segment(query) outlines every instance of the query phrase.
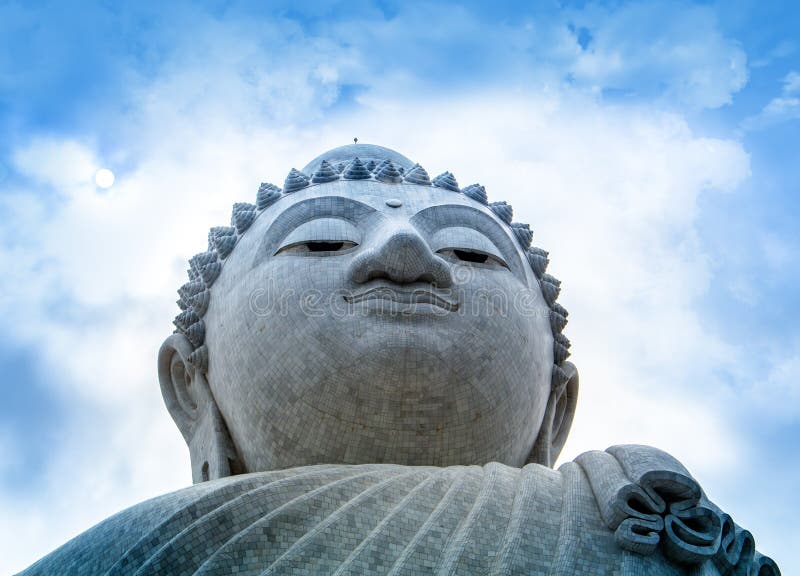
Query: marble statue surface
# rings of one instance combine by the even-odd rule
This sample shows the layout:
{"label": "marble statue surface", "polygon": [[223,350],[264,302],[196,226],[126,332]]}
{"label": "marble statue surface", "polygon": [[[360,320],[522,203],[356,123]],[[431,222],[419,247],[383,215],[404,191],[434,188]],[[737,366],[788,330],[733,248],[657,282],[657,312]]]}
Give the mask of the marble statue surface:
{"label": "marble statue surface", "polygon": [[754,537],[709,500],[689,472],[673,457],[652,447],[629,445],[589,452],[552,470],[572,425],[578,394],[578,370],[568,359],[567,310],[557,302],[561,282],[547,273],[548,252],[533,246],[530,226],[514,221],[510,204],[490,201],[480,183],[462,187],[449,171],[432,178],[422,166],[385,147],[355,144],[324,152],[301,170],[292,169],[281,186],[261,184],[254,203],[234,204],[230,225],[210,229],[207,250],[191,258],[187,282],[178,290],[180,311],[158,357],[158,375],[165,402],[189,448],[194,486],[128,508],[79,536],[28,568],[23,574],[499,574],[779,575],[776,563],[756,551]]}

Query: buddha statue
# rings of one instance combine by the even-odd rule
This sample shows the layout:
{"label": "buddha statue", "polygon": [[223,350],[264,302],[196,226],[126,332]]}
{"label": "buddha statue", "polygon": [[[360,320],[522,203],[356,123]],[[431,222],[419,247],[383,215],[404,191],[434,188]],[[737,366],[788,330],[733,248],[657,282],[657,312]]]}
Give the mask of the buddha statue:
{"label": "buddha statue", "polygon": [[449,171],[431,179],[425,169],[392,149],[356,143],[328,151],[287,176],[282,187],[262,183],[254,203],[234,204],[230,226],[211,228],[207,250],[190,259],[187,282],[178,290],[180,311],[158,357],[158,375],[165,403],[189,447],[194,486],[136,505],[104,521],[27,568],[22,574],[171,574],[332,574],[779,575],[777,564],[756,551],[753,536],[708,499],[692,475],[674,457],[654,448],[630,444],[585,453],[553,470],[574,418],[579,384],[577,368],[568,360],[570,343],[563,333],[568,313],[557,301],[560,283],[546,272],[549,253],[533,246],[530,226],[513,221],[511,205],[488,201],[483,185],[460,186]]}

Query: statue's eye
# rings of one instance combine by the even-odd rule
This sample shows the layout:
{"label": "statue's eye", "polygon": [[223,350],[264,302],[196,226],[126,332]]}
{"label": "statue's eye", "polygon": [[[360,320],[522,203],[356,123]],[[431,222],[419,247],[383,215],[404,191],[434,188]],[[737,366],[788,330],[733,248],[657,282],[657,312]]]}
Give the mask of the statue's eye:
{"label": "statue's eye", "polygon": [[299,242],[283,247],[276,254],[285,254],[290,253],[294,254],[307,253],[319,253],[319,255],[326,255],[332,253],[346,250],[357,246],[356,242],[348,241],[332,241],[317,240],[313,241]]}
{"label": "statue's eye", "polygon": [[431,235],[430,244],[432,249],[449,260],[462,264],[484,267],[509,268],[502,255],[503,253],[491,239],[478,230],[464,226],[447,226],[436,231]]}
{"label": "statue's eye", "polygon": [[346,251],[359,245],[362,238],[361,231],[348,221],[339,218],[323,217],[311,220],[301,224],[287,235],[283,240],[275,254],[309,254],[324,256]]}
{"label": "statue's eye", "polygon": [[[313,252],[336,251],[343,249],[345,245],[345,241],[335,242],[331,242],[322,241],[318,242],[309,242],[305,244],[309,252]],[[349,247],[355,246],[355,243],[349,242]]]}
{"label": "statue's eye", "polygon": [[478,252],[466,250],[460,250],[454,249],[453,252],[456,257],[460,260],[470,262],[485,263],[489,257],[489,255]]}
{"label": "statue's eye", "polygon": [[450,258],[469,264],[474,264],[474,263],[508,268],[507,264],[500,258],[477,250],[448,248],[439,250],[438,253]]}

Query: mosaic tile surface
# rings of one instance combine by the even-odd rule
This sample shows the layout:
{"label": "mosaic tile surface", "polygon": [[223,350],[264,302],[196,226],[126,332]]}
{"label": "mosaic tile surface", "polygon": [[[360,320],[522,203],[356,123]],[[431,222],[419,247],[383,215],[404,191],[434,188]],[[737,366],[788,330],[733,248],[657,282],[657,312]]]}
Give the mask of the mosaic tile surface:
{"label": "mosaic tile surface", "polygon": [[[701,523],[705,511],[721,520],[725,515],[702,495],[698,485],[678,462],[658,450],[637,445],[587,453],[556,471],[534,463],[519,469],[492,462],[484,466],[414,467],[384,464],[308,466],[281,471],[241,475],[203,483],[144,503],[116,515],[63,546],[21,574],[28,576],[48,574],[147,575],[387,574],[396,575],[441,574],[673,575],[682,574],[780,574],[772,561],[748,549],[736,549],[736,541],[750,536],[731,523],[727,540],[718,522]],[[646,541],[655,543],[650,549],[635,548]],[[669,523],[683,522],[682,528],[666,529]],[[627,522],[639,526],[631,533],[624,528]]]}

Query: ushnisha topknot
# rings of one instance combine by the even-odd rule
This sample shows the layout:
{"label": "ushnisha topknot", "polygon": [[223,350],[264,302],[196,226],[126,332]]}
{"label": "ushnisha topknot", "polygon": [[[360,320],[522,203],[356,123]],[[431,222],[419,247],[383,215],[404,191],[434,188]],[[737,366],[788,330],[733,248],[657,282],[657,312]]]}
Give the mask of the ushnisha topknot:
{"label": "ushnisha topknot", "polygon": [[284,183],[284,193],[290,193],[304,188],[308,186],[310,182],[309,177],[294,168],[293,167],[287,176]]}
{"label": "ushnisha topknot", "polygon": [[225,227],[224,232],[220,231],[213,239],[213,245],[210,246],[210,249],[215,249],[221,259],[226,259],[234,247],[237,237],[235,228],[231,227]]}
{"label": "ushnisha topknot", "polygon": [[[342,175],[343,178],[349,180],[363,180],[370,179],[372,175],[371,173],[364,164],[358,157],[355,157],[345,169]],[[379,166],[376,170],[380,170]]]}
{"label": "ushnisha topknot", "polygon": [[442,188],[456,192],[460,192],[457,181],[452,173],[448,172],[445,172],[434,178],[432,182],[433,186]]}
{"label": "ushnisha topknot", "polygon": [[319,168],[312,176],[311,183],[317,184],[331,182],[339,179],[341,174],[329,163],[323,160]]}
{"label": "ushnisha topknot", "polygon": [[375,175],[376,180],[386,183],[399,183],[403,181],[403,176],[398,167],[394,165],[395,164],[390,161],[379,169]]}
{"label": "ushnisha topknot", "polygon": [[527,251],[528,260],[537,278],[541,279],[542,275],[544,274],[549,263],[548,252],[540,248],[534,247],[529,247]]}
{"label": "ushnisha topknot", "polygon": [[255,219],[256,215],[256,206],[248,203],[237,203],[233,206],[231,218],[231,225],[235,227],[237,233],[241,234],[248,229]]}
{"label": "ushnisha topknot", "polygon": [[510,225],[512,223],[513,213],[513,208],[508,204],[504,201],[490,203],[488,206],[501,220]]}
{"label": "ushnisha topknot", "polygon": [[257,210],[263,210],[275,201],[281,196],[281,189],[278,187],[270,183],[262,183],[259,188],[257,195],[257,199],[256,204]]}
{"label": "ushnisha topknot", "polygon": [[485,186],[473,184],[461,190],[453,173],[445,172],[431,180],[426,170],[419,164],[411,164],[406,158],[391,150],[374,146],[366,146],[368,152],[380,151],[365,162],[355,154],[349,158],[341,157],[311,161],[316,168],[305,167],[312,176],[292,168],[285,180],[283,189],[269,183],[262,183],[258,190],[255,204],[237,203],[232,207],[231,226],[212,227],[208,236],[208,250],[192,257],[189,262],[189,281],[178,289],[180,312],[174,321],[176,331],[184,334],[195,349],[188,361],[204,372],[208,367],[208,351],[205,345],[205,326],[202,318],[207,311],[211,295],[210,288],[221,272],[222,267],[238,241],[261,213],[284,196],[302,189],[339,180],[370,181],[387,185],[406,184],[421,186],[433,186],[459,193],[488,208],[507,226],[526,255],[530,266],[539,283],[542,294],[550,309],[550,324],[553,335],[553,357],[552,388],[557,389],[568,383],[569,375],[563,368],[563,363],[569,356],[570,341],[561,333],[567,324],[567,310],[556,301],[560,292],[560,281],[545,272],[550,261],[548,252],[532,245],[533,233],[528,224],[513,221],[513,208],[504,201],[488,203]]}
{"label": "ushnisha topknot", "polygon": [[426,170],[418,164],[415,164],[405,175],[404,180],[408,183],[420,185],[431,185],[431,180]]}
{"label": "ushnisha topknot", "polygon": [[512,222],[511,225],[512,230],[521,246],[526,249],[530,247],[532,240],[533,233],[528,224],[524,223]]}
{"label": "ushnisha topknot", "polygon": [[485,189],[485,187],[479,184],[472,184],[461,190],[464,194],[482,204],[487,205],[488,201],[487,195]]}

